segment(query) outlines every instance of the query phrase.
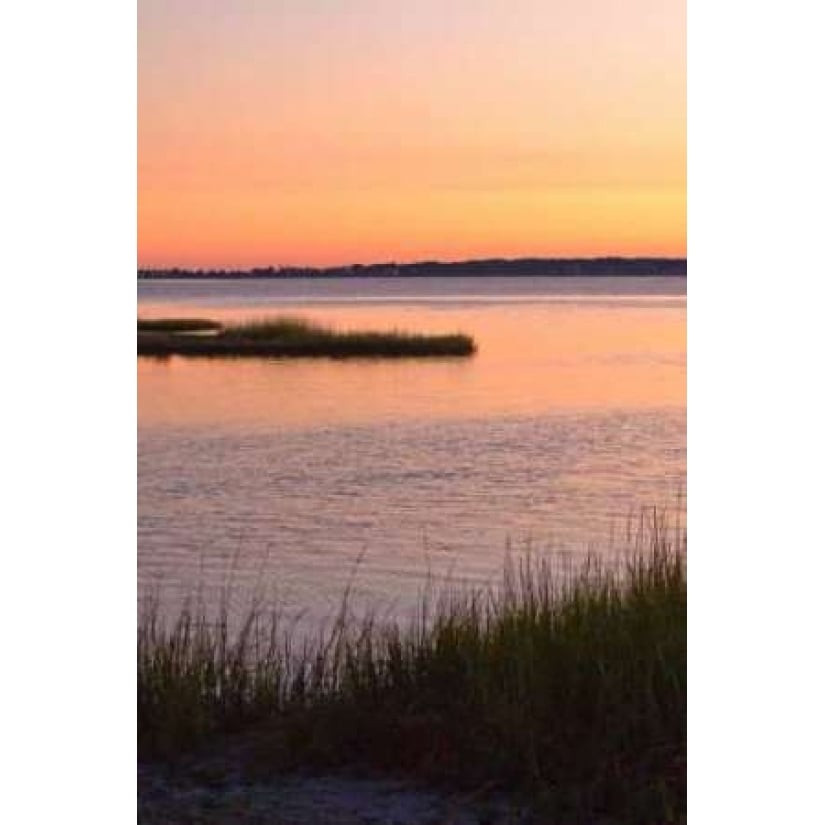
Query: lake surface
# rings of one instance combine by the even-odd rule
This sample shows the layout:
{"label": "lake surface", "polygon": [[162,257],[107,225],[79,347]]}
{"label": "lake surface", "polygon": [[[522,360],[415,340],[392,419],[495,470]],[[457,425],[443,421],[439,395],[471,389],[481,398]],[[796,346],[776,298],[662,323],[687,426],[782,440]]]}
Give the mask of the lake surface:
{"label": "lake surface", "polygon": [[159,586],[167,606],[199,587],[212,602],[228,582],[239,601],[257,587],[275,588],[286,614],[322,618],[337,607],[357,560],[361,559],[352,584],[352,601],[402,613],[413,603],[429,573],[477,583],[495,581],[507,553],[576,553],[610,549],[641,509],[656,506],[683,511],[686,464],[686,280],[682,278],[367,278],[236,282],[146,281],[137,284],[140,317],[205,316],[222,320],[294,314],[337,327],[470,333],[480,347],[475,357],[391,361],[138,359],[138,577],[140,592]]}

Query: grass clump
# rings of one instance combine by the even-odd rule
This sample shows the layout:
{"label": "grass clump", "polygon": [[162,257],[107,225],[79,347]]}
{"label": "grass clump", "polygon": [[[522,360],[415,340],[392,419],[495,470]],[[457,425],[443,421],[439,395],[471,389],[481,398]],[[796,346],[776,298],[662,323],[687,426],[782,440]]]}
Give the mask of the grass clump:
{"label": "grass clump", "polygon": [[444,335],[425,335],[398,331],[382,332],[341,332],[292,317],[281,317],[247,322],[225,327],[213,322],[214,335],[200,337],[178,333],[193,331],[173,327],[178,321],[157,321],[151,327],[138,323],[138,355],[166,356],[171,355],[204,356],[339,357],[395,357],[468,356],[477,350],[472,337],[460,333]]}
{"label": "grass clump", "polygon": [[263,341],[304,339],[315,336],[321,336],[329,333],[328,329],[298,317],[288,316],[278,316],[278,317],[249,320],[224,327],[224,333],[225,337],[243,340],[258,340]]}
{"label": "grass clump", "polygon": [[686,689],[686,584],[684,539],[672,538],[657,522],[649,532],[647,548],[635,550],[617,570],[593,559],[563,574],[546,562],[531,560],[509,565],[499,588],[484,590],[451,590],[422,601],[419,619],[409,626],[346,621],[346,605],[332,631],[296,649],[288,633],[282,635],[276,615],[253,609],[238,634],[229,637],[225,610],[217,623],[208,622],[203,611],[186,609],[172,628],[163,628],[154,609],[143,615],[138,634],[138,744],[142,757],[170,756],[208,741],[219,733],[255,731],[255,764],[277,770],[360,766],[458,786],[521,789],[545,815],[572,821],[593,816],[631,823],[683,821],[685,809]]}
{"label": "grass clump", "polygon": [[215,331],[221,329],[221,323],[209,319],[191,318],[145,319],[137,318],[137,332],[158,332],[179,333]]}

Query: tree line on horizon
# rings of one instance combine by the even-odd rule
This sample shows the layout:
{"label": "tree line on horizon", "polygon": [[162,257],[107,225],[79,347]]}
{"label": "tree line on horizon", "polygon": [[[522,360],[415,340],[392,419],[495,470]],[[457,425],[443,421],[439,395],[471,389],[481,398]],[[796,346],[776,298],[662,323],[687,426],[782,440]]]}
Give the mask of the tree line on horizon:
{"label": "tree line on horizon", "polygon": [[227,269],[223,268],[195,269],[178,267],[168,268],[138,268],[138,279],[175,278],[284,278],[307,277],[402,277],[467,276],[485,277],[528,276],[584,277],[591,276],[687,276],[687,260],[683,258],[635,258],[605,257],[600,258],[560,258],[489,259],[452,262],[427,261],[401,264],[393,263],[359,264],[329,267],[268,266],[243,269]]}

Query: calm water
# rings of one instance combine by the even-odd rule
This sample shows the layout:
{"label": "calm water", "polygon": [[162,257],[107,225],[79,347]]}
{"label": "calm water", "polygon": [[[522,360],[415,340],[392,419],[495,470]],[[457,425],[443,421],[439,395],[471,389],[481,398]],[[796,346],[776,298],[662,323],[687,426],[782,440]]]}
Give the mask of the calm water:
{"label": "calm water", "polygon": [[364,555],[354,582],[354,598],[401,611],[414,601],[428,571],[481,583],[496,578],[508,549],[578,553],[609,546],[614,535],[624,533],[629,516],[650,505],[677,506],[685,484],[685,350],[686,310],[685,279],[459,279],[455,278],[226,282],[143,282],[137,287],[141,317],[200,316],[229,319],[289,313],[343,328],[467,331],[476,338],[480,352],[472,359],[377,361],[288,360],[138,360],[138,575],[141,589],[160,584],[168,605],[199,586],[210,600],[227,581],[242,595],[261,585],[275,588],[287,612],[324,616],[337,604],[358,556]]}

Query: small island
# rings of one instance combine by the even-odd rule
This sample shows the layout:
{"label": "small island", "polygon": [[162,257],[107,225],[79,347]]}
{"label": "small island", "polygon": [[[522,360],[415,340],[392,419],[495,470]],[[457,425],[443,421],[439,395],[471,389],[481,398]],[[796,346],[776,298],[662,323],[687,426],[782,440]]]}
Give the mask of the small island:
{"label": "small island", "polygon": [[137,319],[137,356],[167,357],[171,355],[213,357],[321,357],[344,358],[354,357],[383,358],[448,356],[470,356],[478,349],[472,337],[461,333],[436,335],[419,334],[400,331],[381,332],[369,331],[338,331],[293,317],[277,317],[224,326],[215,320],[191,318]]}

